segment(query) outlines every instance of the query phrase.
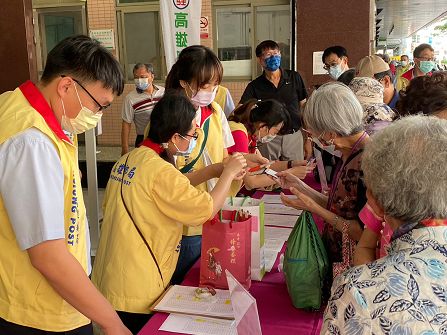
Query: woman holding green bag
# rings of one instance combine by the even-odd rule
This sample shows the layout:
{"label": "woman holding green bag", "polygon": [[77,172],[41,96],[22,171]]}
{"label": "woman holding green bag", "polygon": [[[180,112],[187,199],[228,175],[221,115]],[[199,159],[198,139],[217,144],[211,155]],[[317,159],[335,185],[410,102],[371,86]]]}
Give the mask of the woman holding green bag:
{"label": "woman holding green bag", "polygon": [[325,146],[334,148],[342,153],[342,158],[337,167],[337,172],[328,196],[319,193],[297,178],[285,172],[277,173],[281,178],[283,188],[289,188],[296,197],[288,197],[282,194],[282,201],[287,206],[308,211],[323,218],[326,223],[324,230],[323,237],[333,272],[334,277],[341,273],[352,265],[354,248],[363,231],[363,226],[357,215],[366,203],[366,189],[362,181],[363,175],[361,164],[363,148],[369,139],[363,127],[363,109],[353,92],[344,84],[337,82],[332,82],[323,85],[313,93],[307,103],[303,113],[304,123],[309,132]]}

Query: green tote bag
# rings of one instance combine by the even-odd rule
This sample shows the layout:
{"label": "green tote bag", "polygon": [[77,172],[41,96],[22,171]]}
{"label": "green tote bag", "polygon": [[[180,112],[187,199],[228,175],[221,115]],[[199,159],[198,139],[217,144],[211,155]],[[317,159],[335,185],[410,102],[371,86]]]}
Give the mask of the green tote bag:
{"label": "green tote bag", "polygon": [[288,239],[283,266],[288,292],[293,304],[296,308],[309,309],[315,310],[320,308],[323,301],[323,285],[329,269],[329,261],[322,240],[314,222],[312,216],[309,212],[303,211],[296,223]]}

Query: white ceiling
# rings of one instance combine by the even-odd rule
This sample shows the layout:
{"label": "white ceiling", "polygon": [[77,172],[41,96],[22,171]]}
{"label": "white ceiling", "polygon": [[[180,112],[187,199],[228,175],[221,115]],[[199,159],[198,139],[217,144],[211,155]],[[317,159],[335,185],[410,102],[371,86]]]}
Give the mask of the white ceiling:
{"label": "white ceiling", "polygon": [[380,9],[384,9],[376,16],[376,21],[382,19],[377,25],[379,34],[379,40],[387,39],[388,44],[399,44],[398,40],[408,37],[413,34],[426,25],[440,18],[447,16],[447,0],[376,0],[376,8],[378,13]]}

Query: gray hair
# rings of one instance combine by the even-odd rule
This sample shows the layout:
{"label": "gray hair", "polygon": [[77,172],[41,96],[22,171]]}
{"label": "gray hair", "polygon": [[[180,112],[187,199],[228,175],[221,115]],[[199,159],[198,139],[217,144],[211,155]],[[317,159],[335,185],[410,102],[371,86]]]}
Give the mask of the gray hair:
{"label": "gray hair", "polygon": [[447,218],[447,175],[445,171],[445,165],[447,161],[447,121],[438,118],[418,115],[406,117],[393,123],[372,137],[372,141],[368,143],[362,157],[362,166],[366,184],[374,197],[383,208],[386,215],[407,222],[415,222],[430,218]]}
{"label": "gray hair", "polygon": [[154,74],[154,69],[152,64],[148,63],[138,63],[134,65],[133,72],[141,68],[145,68],[147,72]]}
{"label": "gray hair", "polygon": [[363,108],[353,92],[345,85],[339,82],[330,82],[323,85],[313,92],[306,104],[303,114],[304,123],[306,127],[315,132],[334,132],[338,135],[343,137],[352,135],[360,132],[363,128]]}

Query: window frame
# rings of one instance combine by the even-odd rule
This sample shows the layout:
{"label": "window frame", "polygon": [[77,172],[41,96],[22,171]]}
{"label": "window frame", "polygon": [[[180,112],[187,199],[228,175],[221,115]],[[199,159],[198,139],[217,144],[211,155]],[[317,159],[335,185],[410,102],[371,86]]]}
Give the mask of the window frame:
{"label": "window frame", "polygon": [[82,33],[88,35],[86,1],[79,1],[77,2],[73,2],[61,4],[47,5],[33,5],[34,37],[35,35],[36,54],[37,70],[40,78],[43,72],[46,61],[46,58],[50,50],[46,50],[46,36],[42,36],[42,31],[44,31],[44,21],[40,19],[40,16],[45,14],[52,13],[59,13],[64,11],[68,11],[73,12],[80,11],[82,24],[81,22]]}
{"label": "window frame", "polygon": [[[212,11],[213,33],[213,51],[218,55],[217,22],[217,9],[225,8],[244,7],[250,8],[250,13],[249,26],[252,58],[251,63],[251,76],[224,76],[223,80],[227,81],[249,81],[253,80],[259,76],[258,71],[258,66],[255,51],[257,44],[255,41],[256,35],[255,29],[257,25],[257,7],[272,6],[283,6],[285,5],[290,6],[291,0],[212,0]],[[292,28],[292,16],[291,14],[289,24],[291,30]],[[292,44],[290,47],[290,53],[292,56]]]}
{"label": "window frame", "polygon": [[[128,67],[125,32],[125,15],[129,13],[135,13],[156,12],[160,20],[161,18],[159,1],[151,1],[153,2],[129,4],[122,4],[116,7],[116,23],[118,35],[118,50],[119,60],[125,74],[125,84],[132,84],[134,80],[130,80],[126,77],[129,72]],[[160,23],[159,35],[161,64],[160,62],[161,71],[160,69],[159,79],[154,79],[154,83],[159,84],[163,84],[167,75],[166,70],[166,64],[161,24]]]}

